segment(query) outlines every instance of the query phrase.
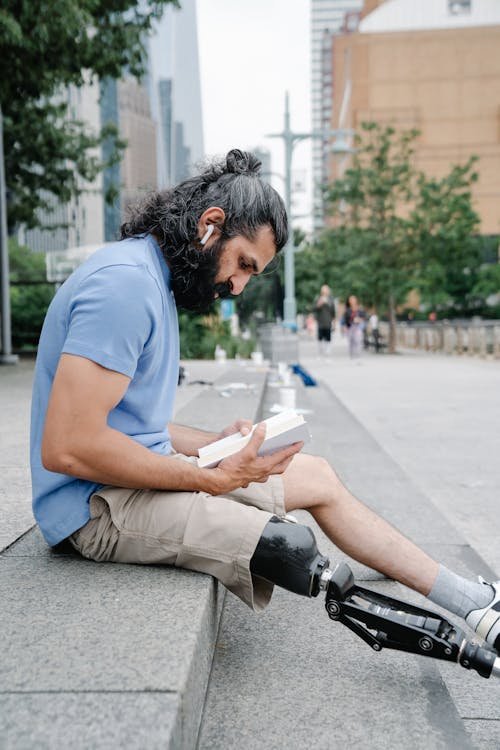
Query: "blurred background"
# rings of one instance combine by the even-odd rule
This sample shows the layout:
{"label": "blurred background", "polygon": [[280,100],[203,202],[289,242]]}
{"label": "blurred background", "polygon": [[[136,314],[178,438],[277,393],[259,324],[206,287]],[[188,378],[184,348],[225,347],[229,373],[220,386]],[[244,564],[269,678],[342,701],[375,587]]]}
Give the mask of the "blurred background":
{"label": "blurred background", "polygon": [[213,356],[217,344],[232,356],[253,350],[259,326],[268,321],[301,332],[322,284],[330,285],[340,316],[346,296],[356,294],[367,312],[374,311],[387,322],[390,351],[395,349],[397,323],[500,318],[499,234],[500,230],[500,2],[495,0],[195,0],[113,3],[113,9],[90,2],[5,2],[0,17],[0,98],[3,139],[0,174],[2,358],[7,361],[17,353],[35,351],[43,316],[55,289],[77,265],[100,246],[116,239],[126,206],[151,189],[168,188],[193,173],[202,160],[235,147],[256,151],[262,162],[262,173],[285,198],[294,231],[279,268],[253,281],[242,298],[215,305],[211,316],[181,315],[183,356]]}

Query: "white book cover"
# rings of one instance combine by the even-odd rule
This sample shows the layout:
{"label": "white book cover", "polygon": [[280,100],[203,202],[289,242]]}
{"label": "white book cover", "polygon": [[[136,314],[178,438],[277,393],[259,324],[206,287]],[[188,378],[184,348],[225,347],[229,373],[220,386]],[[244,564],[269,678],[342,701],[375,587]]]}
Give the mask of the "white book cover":
{"label": "white book cover", "polygon": [[[287,410],[265,420],[266,428],[266,437],[259,450],[258,454],[262,456],[267,455],[296,442],[307,442],[311,437],[306,423],[302,415],[297,414],[294,410]],[[255,424],[248,435],[242,436],[239,432],[212,443],[199,449],[198,467],[203,468],[209,468],[215,466],[223,459],[239,451],[247,445],[256,426]]]}

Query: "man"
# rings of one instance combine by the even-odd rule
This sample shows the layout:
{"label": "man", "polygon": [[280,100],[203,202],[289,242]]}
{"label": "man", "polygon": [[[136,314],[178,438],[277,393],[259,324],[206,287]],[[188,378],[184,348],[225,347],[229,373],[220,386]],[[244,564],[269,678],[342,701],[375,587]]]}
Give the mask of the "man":
{"label": "man", "polygon": [[317,335],[319,351],[320,355],[328,355],[330,350],[330,346],[332,329],[335,318],[335,304],[330,292],[329,286],[325,284],[321,286],[320,294],[315,301],[314,307],[317,324]]}
{"label": "man", "polygon": [[[289,527],[303,528],[285,521],[287,512],[305,507],[335,544],[352,557],[407,585],[466,619],[496,646],[500,625],[494,605],[500,598],[500,586],[465,580],[437,563],[350,494],[325,459],[298,453],[303,444],[295,444],[265,458],[257,455],[266,431],[260,424],[245,448],[213,468],[198,468],[195,457],[199,447],[233,432],[249,433],[250,423],[241,419],[218,435],[170,423],[179,365],[176,305],[201,310],[216,297],[241,293],[252,275],[261,273],[287,241],[287,219],[282,200],[258,175],[260,163],[251,155],[236,150],[170,191],[152,194],[122,227],[122,240],[94,254],[60,288],[49,309],[40,340],[33,390],[31,449],[34,515],[49,545],[67,542],[86,557],[98,561],[170,564],[212,574],[256,611],[269,602],[274,582],[288,587],[300,554],[288,563],[276,560],[276,533],[285,539]],[[309,593],[291,581],[290,590]]]}

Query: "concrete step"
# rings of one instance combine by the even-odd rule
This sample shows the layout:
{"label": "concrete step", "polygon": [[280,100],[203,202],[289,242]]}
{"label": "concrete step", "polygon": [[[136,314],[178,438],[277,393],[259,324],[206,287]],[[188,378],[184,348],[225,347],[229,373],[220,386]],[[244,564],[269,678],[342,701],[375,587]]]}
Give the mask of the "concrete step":
{"label": "concrete step", "polygon": [[[73,555],[59,555],[50,550],[35,527],[0,555],[0,584],[2,648],[0,683],[0,732],[2,747],[23,750],[59,748],[62,743],[76,750],[119,748],[192,750],[196,742],[224,594],[211,577],[166,567],[96,564]],[[204,386],[195,398],[186,398],[176,417],[179,422],[207,429],[222,429],[240,416],[254,420],[259,414],[267,370],[244,365],[224,369],[224,375],[216,380],[215,387]]]}

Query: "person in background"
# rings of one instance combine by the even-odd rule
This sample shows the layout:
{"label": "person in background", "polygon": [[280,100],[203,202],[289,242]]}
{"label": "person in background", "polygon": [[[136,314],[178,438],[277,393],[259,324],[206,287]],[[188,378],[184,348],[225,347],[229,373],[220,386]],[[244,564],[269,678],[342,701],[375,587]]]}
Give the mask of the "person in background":
{"label": "person in background", "polygon": [[374,347],[376,352],[378,352],[380,348],[380,342],[379,319],[377,313],[374,308],[368,320],[368,333],[372,338]]}
{"label": "person in background", "polygon": [[317,334],[319,354],[323,356],[328,356],[330,352],[331,336],[334,329],[335,317],[335,304],[329,286],[325,284],[320,288],[320,294],[316,299],[314,303],[314,310],[317,323]]}
{"label": "person in background", "polygon": [[305,328],[309,337],[314,338],[316,337],[317,325],[315,317],[313,313],[309,313],[306,317],[305,322]]}
{"label": "person in background", "polygon": [[360,357],[362,352],[363,332],[365,321],[365,312],[359,307],[357,297],[351,294],[346,301],[346,306],[341,325],[343,332],[347,335],[349,346],[349,356],[354,359]]}

